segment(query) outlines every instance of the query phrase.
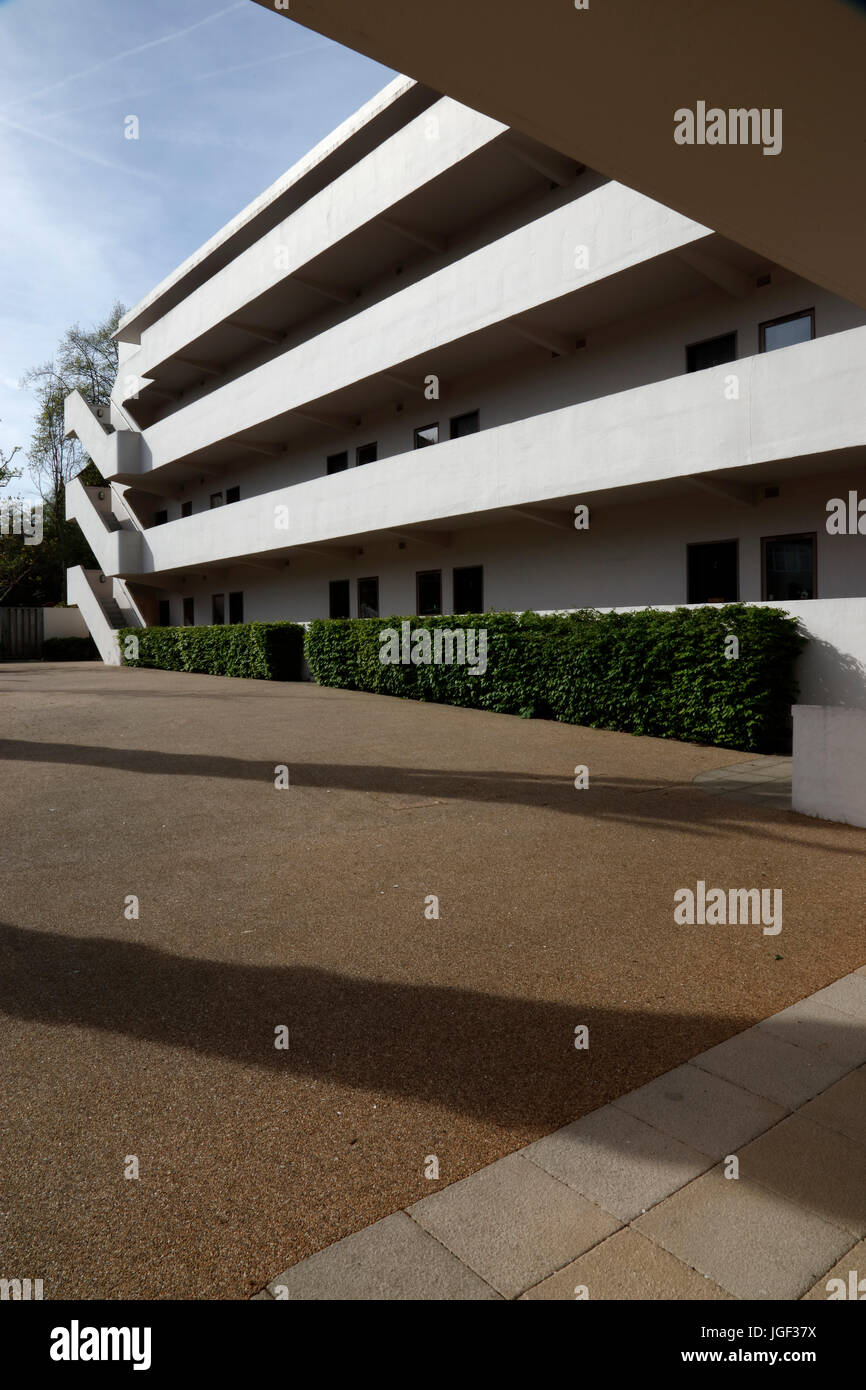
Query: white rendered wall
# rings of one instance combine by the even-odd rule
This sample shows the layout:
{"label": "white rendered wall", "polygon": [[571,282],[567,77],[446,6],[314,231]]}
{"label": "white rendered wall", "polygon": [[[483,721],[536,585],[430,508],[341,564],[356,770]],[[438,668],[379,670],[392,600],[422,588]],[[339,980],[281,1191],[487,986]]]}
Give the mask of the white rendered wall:
{"label": "white rendered wall", "polygon": [[88,628],[83,616],[77,607],[57,608],[45,607],[43,611],[44,627],[44,638],[65,637],[88,637]]}
{"label": "white rendered wall", "polygon": [[866,711],[817,706],[804,704],[793,707],[793,768],[792,809],[804,814],[866,828]]}

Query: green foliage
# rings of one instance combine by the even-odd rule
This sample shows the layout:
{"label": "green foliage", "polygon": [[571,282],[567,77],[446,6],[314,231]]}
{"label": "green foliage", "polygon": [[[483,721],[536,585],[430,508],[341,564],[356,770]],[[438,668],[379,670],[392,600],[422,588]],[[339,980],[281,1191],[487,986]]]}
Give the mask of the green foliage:
{"label": "green foliage", "polygon": [[137,638],[139,654],[137,659],[124,660],[124,665],[228,676],[288,681],[301,679],[304,630],[297,623],[283,622],[181,627],[124,628],[119,631],[121,652],[127,635]]}
{"label": "green foliage", "polygon": [[79,636],[63,636],[46,639],[43,643],[42,650],[43,659],[49,661],[85,661],[98,659],[99,654],[91,638]]}
{"label": "green foliage", "polygon": [[[805,642],[792,618],[776,609],[735,604],[666,611],[647,609],[632,613],[600,613],[590,610],[563,615],[491,613],[414,618],[315,620],[310,626],[305,647],[311,672],[319,684],[476,708],[652,736],[679,739],[756,752],[780,751],[789,745],[791,705],[797,697],[794,662]],[[469,665],[381,663],[381,632],[400,628],[405,620],[416,630],[471,628],[488,631],[486,673],[471,675]],[[739,638],[739,657],[729,660],[725,655],[728,634]]]}

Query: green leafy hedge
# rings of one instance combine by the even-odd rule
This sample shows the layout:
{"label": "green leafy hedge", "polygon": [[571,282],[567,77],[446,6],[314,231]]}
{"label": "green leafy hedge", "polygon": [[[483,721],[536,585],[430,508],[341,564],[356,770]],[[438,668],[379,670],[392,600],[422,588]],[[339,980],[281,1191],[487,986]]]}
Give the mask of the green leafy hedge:
{"label": "green leafy hedge", "polygon": [[[441,617],[315,620],[309,627],[306,644],[308,666],[319,684],[561,721],[576,724],[758,752],[781,751],[790,746],[791,706],[798,694],[793,664],[805,643],[795,620],[778,609],[735,604],[665,611],[646,609],[631,613],[601,613],[591,610],[562,615],[491,613]],[[468,664],[386,664],[380,661],[380,634],[387,628],[400,632],[403,621],[415,629],[457,628],[487,630],[487,668],[484,674],[471,674]],[[738,638],[739,656],[727,659],[728,636]]]}
{"label": "green leafy hedge", "polygon": [[138,644],[138,658],[123,657],[124,665],[249,678],[280,680],[300,680],[302,670],[304,629],[293,622],[251,623],[243,624],[179,627],[123,628],[119,634],[121,652],[125,653],[126,637],[136,637]]}
{"label": "green leafy hedge", "polygon": [[78,661],[97,660],[99,656],[97,649],[90,636],[62,636],[45,639],[42,645],[42,659],[52,661]]}

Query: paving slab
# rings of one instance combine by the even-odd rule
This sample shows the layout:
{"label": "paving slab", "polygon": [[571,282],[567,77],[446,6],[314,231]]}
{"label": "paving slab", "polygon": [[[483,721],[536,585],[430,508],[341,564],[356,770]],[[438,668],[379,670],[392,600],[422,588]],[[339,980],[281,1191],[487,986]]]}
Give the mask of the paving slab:
{"label": "paving slab", "polygon": [[608,1105],[588,1115],[522,1151],[525,1157],[623,1221],[631,1220],[713,1165],[714,1159],[682,1143],[614,1105]]}
{"label": "paving slab", "polygon": [[855,971],[812,995],[813,1002],[828,1004],[835,1009],[858,1019],[866,1025],[866,977]]}
{"label": "paving slab", "polygon": [[409,1210],[412,1218],[506,1298],[514,1298],[616,1230],[622,1224],[608,1212],[573,1191],[518,1153],[507,1157],[469,1177],[413,1205]]}
{"label": "paving slab", "polygon": [[[854,1246],[830,1269],[818,1279],[814,1286],[802,1297],[806,1300],[837,1301],[848,1300],[866,1301],[866,1240]],[[831,1280],[841,1280],[845,1288],[828,1287]]]}
{"label": "paving slab", "polygon": [[866,1067],[861,1067],[847,1075],[803,1107],[799,1112],[802,1118],[837,1132],[866,1147]]}
{"label": "paving slab", "polygon": [[733,1296],[708,1279],[632,1228],[627,1228],[613,1235],[546,1280],[521,1296],[521,1301],[586,1299],[591,1300],[731,1300]]}
{"label": "paving slab", "polygon": [[852,1235],[759,1184],[743,1179],[725,1179],[721,1166],[700,1177],[635,1221],[632,1227],[658,1243],[683,1262],[700,1271],[739,1299],[799,1299],[823,1272],[856,1242]]}
{"label": "paving slab", "polygon": [[686,1064],[616,1100],[616,1106],[714,1159],[727,1155],[783,1117],[786,1112],[782,1106],[757,1096],[730,1082],[690,1064]]}
{"label": "paving slab", "polygon": [[866,1148],[843,1135],[812,1122],[796,1113],[744,1148],[739,1155],[741,1179],[756,1181],[830,1222],[852,1232],[853,1236],[866,1236]]}
{"label": "paving slab", "polygon": [[797,1046],[769,1031],[755,1027],[697,1056],[692,1063],[696,1067],[722,1077],[744,1089],[792,1110],[819,1094],[845,1074],[848,1065],[837,1058],[819,1055]]}
{"label": "paving slab", "polygon": [[465,1301],[497,1299],[497,1293],[403,1212],[392,1215],[289,1268],[267,1286],[272,1299],[296,1301],[329,1300]]}
{"label": "paving slab", "polygon": [[852,1069],[866,1063],[866,1031],[859,1019],[834,1007],[825,1000],[808,997],[767,1018],[757,1025],[760,1029],[774,1033],[789,1043],[813,1052],[820,1056],[835,1059]]}

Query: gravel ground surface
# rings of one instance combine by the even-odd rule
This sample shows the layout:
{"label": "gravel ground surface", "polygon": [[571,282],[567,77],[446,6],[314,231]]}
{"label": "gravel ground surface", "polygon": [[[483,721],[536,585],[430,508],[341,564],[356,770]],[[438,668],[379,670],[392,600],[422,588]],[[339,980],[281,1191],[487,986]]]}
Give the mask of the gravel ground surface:
{"label": "gravel ground surface", "polygon": [[[75,664],[0,665],[3,832],[0,841],[0,1032],[4,1070],[0,1154],[0,1277],[43,1278],[46,1298],[227,1298],[248,1296],[288,1265],[436,1189],[424,1175],[426,1156],[438,1155],[443,1186],[633,1088],[863,964],[864,832],[707,794],[691,784],[697,772],[743,761],[744,754],[327,689]],[[673,893],[702,879],[710,886],[783,888],[783,932],[766,937],[759,926],[675,926]],[[590,789],[574,790],[575,765],[589,766]],[[576,1025],[589,1025],[589,1051],[574,1049]],[[290,789],[274,788],[276,765],[289,766]],[[425,917],[425,899],[438,895],[439,920]],[[131,894],[140,899],[138,920],[124,915]],[[280,1025],[289,1028],[288,1050],[274,1047]],[[139,1179],[124,1178],[130,1155],[138,1159]]]}

